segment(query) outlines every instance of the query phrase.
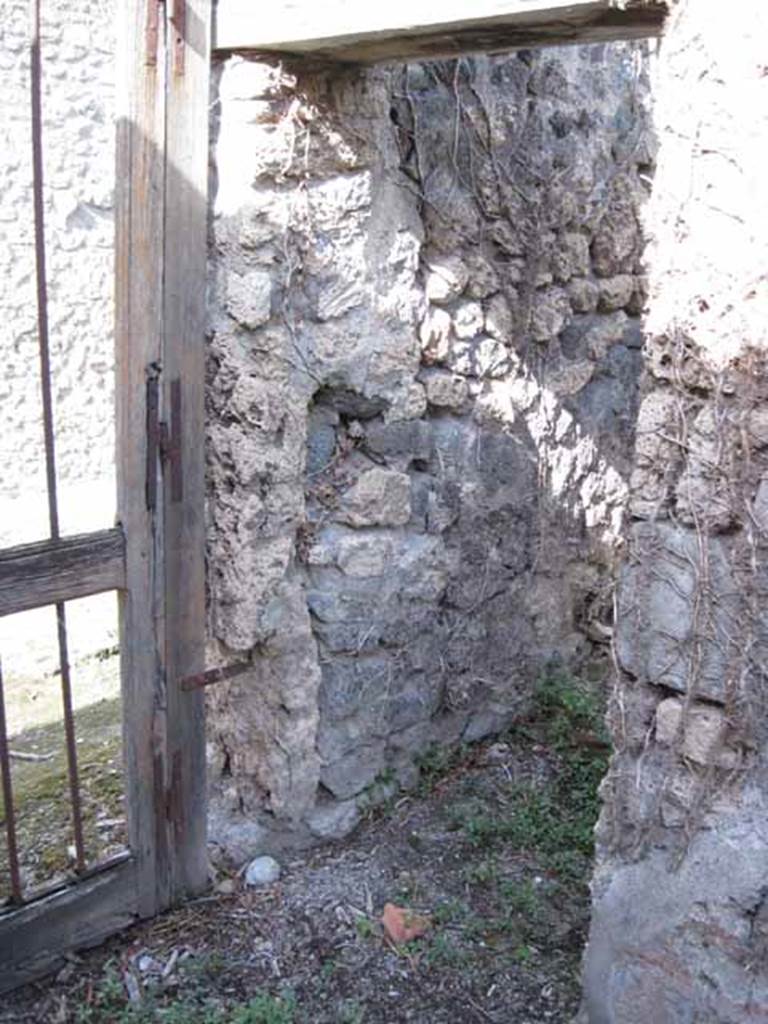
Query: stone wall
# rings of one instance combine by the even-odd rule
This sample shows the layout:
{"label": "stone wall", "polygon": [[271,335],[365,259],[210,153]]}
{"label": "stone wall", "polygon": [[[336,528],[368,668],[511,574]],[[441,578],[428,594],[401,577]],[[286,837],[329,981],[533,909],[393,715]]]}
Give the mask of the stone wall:
{"label": "stone wall", "polygon": [[686,0],[677,5],[665,36],[653,88],[660,149],[653,198],[647,210],[650,286],[644,385],[631,483],[629,545],[620,581],[616,650],[620,671],[611,717],[616,753],[604,790],[591,938],[586,959],[586,1018],[593,1024],[732,1024],[768,1020],[768,860],[768,761],[765,597],[768,574],[768,203],[763,171],[768,142],[768,66],[764,51],[768,13],[757,1],[741,4],[738,19],[727,9]]}
{"label": "stone wall", "polygon": [[342,835],[355,825],[365,804],[415,780],[417,759],[431,744],[475,740],[502,728],[523,709],[545,665],[604,663],[611,613],[612,572],[620,539],[636,410],[644,291],[638,209],[647,191],[653,160],[643,48],[620,45],[370,70],[304,70],[233,58],[220,67],[215,148],[208,454],[211,661],[252,660],[252,670],[212,691],[209,732],[214,790],[212,834],[237,860],[258,849]]}

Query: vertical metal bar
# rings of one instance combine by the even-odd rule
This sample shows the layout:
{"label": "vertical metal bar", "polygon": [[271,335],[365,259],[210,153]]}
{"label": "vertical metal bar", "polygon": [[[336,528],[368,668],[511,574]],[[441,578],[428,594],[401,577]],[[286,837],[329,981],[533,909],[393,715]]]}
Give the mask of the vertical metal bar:
{"label": "vertical metal bar", "polygon": [[[57,540],[60,536],[56,472],[54,425],[51,382],[45,239],[43,172],[41,83],[42,77],[40,39],[40,0],[30,0],[31,42],[30,48],[33,178],[33,198],[34,212],[38,326],[48,502],[51,539]],[[56,606],[57,627],[69,781],[77,870],[85,870],[85,861],[80,794],[67,643],[66,617],[64,604],[59,602]]]}
{"label": "vertical metal bar", "polygon": [[9,751],[7,740],[2,665],[0,659],[0,773],[2,777],[2,787],[5,815],[5,826],[10,874],[11,898],[14,903],[22,903],[22,895],[16,832],[15,814],[13,798]]}

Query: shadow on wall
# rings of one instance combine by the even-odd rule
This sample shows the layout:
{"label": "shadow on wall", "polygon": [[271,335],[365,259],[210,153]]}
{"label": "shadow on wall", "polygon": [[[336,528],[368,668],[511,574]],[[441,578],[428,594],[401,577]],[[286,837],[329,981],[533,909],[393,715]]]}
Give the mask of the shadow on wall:
{"label": "shadow on wall", "polygon": [[296,70],[233,58],[220,68],[215,161],[217,180],[211,260],[214,283],[208,386],[211,634],[214,658],[235,660],[253,651],[254,670],[212,693],[209,735],[214,753],[214,836],[237,860],[258,848],[344,835],[387,777],[407,785],[415,779],[414,758],[432,744],[474,740],[505,727],[525,706],[538,674],[555,659],[574,669],[605,658],[637,410],[644,289],[638,212],[649,186],[653,157],[644,46],[618,44],[369,70]]}

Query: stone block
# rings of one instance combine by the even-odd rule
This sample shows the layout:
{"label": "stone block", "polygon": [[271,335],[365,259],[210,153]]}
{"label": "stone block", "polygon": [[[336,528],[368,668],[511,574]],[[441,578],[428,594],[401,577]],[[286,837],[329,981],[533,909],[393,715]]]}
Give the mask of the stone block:
{"label": "stone block", "polygon": [[655,737],[657,742],[664,746],[670,746],[681,737],[680,727],[683,711],[683,702],[678,698],[669,698],[660,702],[657,708],[655,718]]}
{"label": "stone block", "polygon": [[589,355],[597,361],[603,361],[611,346],[622,341],[623,335],[627,325],[628,319],[624,312],[616,312],[611,315],[594,317],[594,323],[587,330],[584,335],[584,341]]}
{"label": "stone block", "polygon": [[623,309],[629,304],[635,290],[635,280],[633,276],[628,274],[622,274],[615,277],[604,279],[599,282],[599,292],[598,309],[602,312],[612,312]]}
{"label": "stone block", "polygon": [[477,302],[464,302],[459,305],[453,316],[453,330],[457,337],[463,339],[472,339],[482,332],[484,325],[484,316],[482,306]]}
{"label": "stone block", "polygon": [[305,820],[310,831],[315,838],[325,841],[338,841],[345,838],[352,833],[360,821],[362,816],[355,799],[337,802],[317,805],[307,816]]}
{"label": "stone block", "polygon": [[488,303],[485,314],[485,330],[491,336],[505,343],[510,343],[512,339],[514,324],[512,309],[508,297],[504,294],[499,293],[491,298]]}
{"label": "stone block", "polygon": [[580,232],[568,232],[563,237],[560,244],[563,252],[566,256],[570,267],[570,276],[576,278],[588,276],[590,269],[589,237],[585,234]]}
{"label": "stone block", "polygon": [[684,731],[683,756],[700,765],[718,764],[724,752],[722,748],[727,731],[727,719],[722,709],[710,706],[694,704],[689,708],[685,717]]}
{"label": "stone block", "polygon": [[345,574],[355,577],[373,577],[382,575],[392,564],[393,541],[389,536],[367,535],[362,537],[346,537],[339,540],[337,548],[337,563]]}
{"label": "stone block", "polygon": [[419,334],[423,361],[429,364],[443,362],[447,360],[450,354],[450,345],[452,333],[452,320],[450,314],[445,310],[438,307],[430,306],[420,327]]}
{"label": "stone block", "polygon": [[547,385],[555,395],[563,397],[575,395],[587,385],[594,375],[596,368],[595,364],[586,358],[562,363],[551,370],[547,377]]}
{"label": "stone block", "polygon": [[253,330],[266,323],[271,318],[271,305],[272,283],[270,275],[262,271],[254,270],[242,275],[232,273],[227,277],[226,292],[226,307],[228,312],[240,325]]}
{"label": "stone block", "polygon": [[570,281],[568,288],[568,296],[572,310],[577,313],[593,313],[597,308],[599,297],[599,289],[596,283],[587,279],[579,279]]}
{"label": "stone block", "polygon": [[334,796],[341,800],[346,800],[361,793],[377,779],[385,769],[384,742],[377,742],[356,749],[350,753],[324,766],[321,770],[320,781]]}
{"label": "stone block", "polygon": [[759,450],[768,448],[768,408],[761,407],[752,410],[748,417],[747,425],[750,442],[753,447]]}
{"label": "stone block", "polygon": [[404,526],[411,516],[410,479],[406,474],[377,467],[363,473],[356,482],[342,497],[342,504],[337,514],[337,520],[354,527],[380,526]]}
{"label": "stone block", "polygon": [[456,257],[431,257],[427,262],[428,268],[425,285],[426,297],[431,303],[444,304],[458,298],[464,290],[468,281],[468,271],[462,260]]}
{"label": "stone block", "polygon": [[445,373],[435,373],[428,376],[425,381],[428,404],[436,407],[460,410],[467,404],[468,390],[467,382],[463,377]]}
{"label": "stone block", "polygon": [[702,539],[695,532],[665,522],[641,523],[633,524],[630,536],[630,556],[621,573],[618,592],[618,615],[615,635],[617,656],[623,669],[639,681],[684,693],[690,692],[717,702],[725,702],[729,667],[739,655],[738,644],[741,599],[722,544],[717,538]]}
{"label": "stone block", "polygon": [[543,290],[536,298],[530,317],[530,331],[532,339],[541,343],[550,341],[560,334],[566,325],[571,312],[571,308],[567,293],[564,289],[556,288]]}

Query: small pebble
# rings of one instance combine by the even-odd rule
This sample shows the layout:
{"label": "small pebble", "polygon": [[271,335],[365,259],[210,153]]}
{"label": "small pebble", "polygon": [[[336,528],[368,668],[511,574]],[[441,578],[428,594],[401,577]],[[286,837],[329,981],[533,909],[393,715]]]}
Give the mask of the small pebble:
{"label": "small pebble", "polygon": [[256,858],[250,862],[245,872],[244,879],[246,886],[251,887],[259,887],[269,885],[279,880],[281,873],[280,865],[272,857],[266,856],[262,856]]}

